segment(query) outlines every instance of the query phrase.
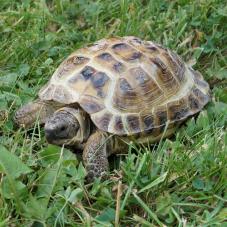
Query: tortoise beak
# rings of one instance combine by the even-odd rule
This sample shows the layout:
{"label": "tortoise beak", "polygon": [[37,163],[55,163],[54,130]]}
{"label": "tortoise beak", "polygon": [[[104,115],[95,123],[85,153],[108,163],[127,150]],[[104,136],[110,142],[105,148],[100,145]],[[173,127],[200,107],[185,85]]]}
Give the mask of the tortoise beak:
{"label": "tortoise beak", "polygon": [[52,129],[45,128],[45,135],[47,142],[52,144],[53,142],[56,138],[55,134]]}

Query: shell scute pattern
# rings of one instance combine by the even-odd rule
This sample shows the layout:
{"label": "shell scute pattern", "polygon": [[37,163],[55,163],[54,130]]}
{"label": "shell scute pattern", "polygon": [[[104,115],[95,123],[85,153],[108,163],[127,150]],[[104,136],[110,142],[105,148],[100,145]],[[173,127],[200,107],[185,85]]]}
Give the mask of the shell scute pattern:
{"label": "shell scute pattern", "polygon": [[125,61],[128,62],[139,59],[141,58],[142,54],[141,52],[137,50],[125,43],[116,43],[118,44],[114,44],[112,47],[114,53],[119,56]]}
{"label": "shell scute pattern", "polygon": [[144,71],[141,67],[137,67],[129,69],[128,73],[125,77],[127,80],[131,82],[132,89],[134,90],[136,94],[140,94],[138,102],[139,101],[144,107],[148,103],[154,104],[157,101],[163,98],[164,98],[164,93],[159,87],[155,81],[150,77],[148,73]]}
{"label": "shell scute pattern", "polygon": [[85,95],[80,99],[80,102],[79,102],[81,106],[87,113],[92,114],[100,111],[104,109],[105,107],[100,101],[100,100],[93,96]]}
{"label": "shell scute pattern", "polygon": [[207,82],[203,80],[203,78],[201,74],[197,71],[190,69],[191,71],[194,75],[194,80],[197,86],[198,84],[198,86],[203,88],[205,89],[209,89],[209,86]]}
{"label": "shell scute pattern", "polygon": [[121,116],[117,115],[116,117],[115,115],[114,124],[114,130],[117,134],[121,135],[122,134],[126,134],[123,123],[122,118]]}
{"label": "shell scute pattern", "polygon": [[124,72],[126,67],[124,66],[125,65],[120,62],[115,62],[117,63],[114,63],[112,68],[115,73],[123,73]]}
{"label": "shell scute pattern", "polygon": [[197,96],[198,99],[201,103],[208,102],[209,98],[209,96],[208,95],[203,93],[198,87],[194,88],[193,87],[192,91],[196,98]]}
{"label": "shell scute pattern", "polygon": [[104,131],[109,131],[109,126],[111,121],[113,117],[113,114],[107,111],[106,111],[101,115],[95,116],[97,117],[93,119],[93,123],[94,121],[95,125],[98,125],[98,128]]}
{"label": "shell scute pattern", "polygon": [[127,130],[129,135],[131,135],[136,134],[141,132],[140,124],[140,120],[138,115],[136,114],[131,114],[127,116],[126,119]]}
{"label": "shell scute pattern", "polygon": [[178,82],[182,84],[184,82],[185,76],[185,71],[186,69],[184,64],[177,56],[177,55],[172,52],[168,51],[169,52],[164,52],[162,53],[166,60],[166,63],[170,68],[176,78],[177,78]]}
{"label": "shell scute pattern", "polygon": [[201,105],[198,99],[192,94],[191,93],[188,97],[188,101],[190,109],[193,111],[195,111],[201,108]]}
{"label": "shell scute pattern", "polygon": [[54,74],[50,82],[39,92],[40,99],[56,101],[64,104],[77,103],[90,115],[91,119],[98,128],[107,132],[120,135],[146,135],[152,132],[152,135],[157,136],[168,126],[168,129],[190,116],[198,112],[210,100],[209,91],[209,86],[203,79],[202,75],[186,65],[175,53],[151,41],[144,41],[135,37],[125,37],[121,38],[113,38],[101,40],[90,46],[79,49],[66,59],[59,67]]}
{"label": "shell scute pattern", "polygon": [[161,59],[157,57],[150,59],[153,64],[157,67],[157,76],[156,78],[159,84],[167,93],[171,93],[176,91],[177,89],[178,91],[179,86],[175,78],[171,72]]}
{"label": "shell scute pattern", "polygon": [[145,133],[148,133],[152,131],[150,130],[153,130],[155,126],[154,120],[154,116],[153,116],[149,114],[147,115],[142,115],[140,116],[142,123],[142,127]]}
{"label": "shell scute pattern", "polygon": [[92,84],[94,88],[99,88],[104,86],[105,84],[109,79],[109,78],[106,73],[102,72],[97,72],[91,79]]}
{"label": "shell scute pattern", "polygon": [[59,67],[56,74],[56,77],[63,79],[69,74],[77,68],[79,68],[88,63],[90,59],[86,57],[78,55],[73,55],[66,59]]}
{"label": "shell scute pattern", "polygon": [[131,96],[129,97],[136,96],[136,94],[133,90],[133,89],[129,83],[125,78],[120,78],[119,81],[119,89],[120,87],[119,91],[120,91],[122,95],[127,96]]}
{"label": "shell scute pattern", "polygon": [[87,49],[88,52],[92,54],[93,53],[102,52],[100,51],[105,51],[108,46],[108,42],[106,39],[102,39],[98,41],[89,45],[86,47],[84,48]]}
{"label": "shell scute pattern", "polygon": [[155,124],[164,128],[168,120],[168,114],[166,109],[165,108],[163,109],[157,110],[155,113],[156,119],[157,117],[157,123]]}
{"label": "shell scute pattern", "polygon": [[97,58],[107,62],[107,63],[111,61],[114,61],[114,59],[111,55],[110,53],[106,52],[102,53],[101,54],[97,56]]}
{"label": "shell scute pattern", "polygon": [[100,66],[106,65],[107,69],[112,71],[116,76],[125,71],[126,67],[122,62],[120,62],[109,53],[107,52],[105,52],[98,55],[95,57],[95,61],[100,65],[102,65]]}
{"label": "shell scute pattern", "polygon": [[190,111],[187,103],[185,99],[183,97],[182,99],[174,101],[175,102],[170,103],[169,102],[167,106],[168,110],[168,116],[170,121],[178,121],[187,117],[189,112]]}
{"label": "shell scute pattern", "polygon": [[133,67],[135,68],[130,68],[129,70],[129,74],[132,75],[133,78],[135,78],[135,86],[142,86],[147,82],[151,79],[150,78],[148,74],[140,67]]}
{"label": "shell scute pattern", "polygon": [[85,80],[87,80],[91,78],[93,74],[95,74],[96,71],[93,67],[89,66],[85,66],[85,68],[81,71],[81,75],[83,76]]}

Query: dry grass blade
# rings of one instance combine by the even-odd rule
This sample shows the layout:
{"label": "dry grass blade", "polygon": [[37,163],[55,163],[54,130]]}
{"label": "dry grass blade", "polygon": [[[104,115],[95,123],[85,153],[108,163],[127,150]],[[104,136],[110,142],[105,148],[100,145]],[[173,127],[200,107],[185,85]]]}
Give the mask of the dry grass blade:
{"label": "dry grass blade", "polygon": [[117,191],[116,206],[115,221],[115,227],[118,227],[119,225],[120,209],[120,201],[122,193],[122,184],[121,180],[119,180],[118,185]]}

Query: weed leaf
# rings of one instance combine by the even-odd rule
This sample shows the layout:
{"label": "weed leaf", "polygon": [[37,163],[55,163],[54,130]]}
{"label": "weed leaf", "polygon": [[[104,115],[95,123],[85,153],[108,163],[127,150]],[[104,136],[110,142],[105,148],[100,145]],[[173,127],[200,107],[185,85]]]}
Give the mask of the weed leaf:
{"label": "weed leaf", "polygon": [[11,176],[13,179],[17,178],[22,174],[26,174],[32,172],[32,170],[26,165],[15,155],[8,151],[4,146],[0,145],[0,172],[2,172],[6,174]]}

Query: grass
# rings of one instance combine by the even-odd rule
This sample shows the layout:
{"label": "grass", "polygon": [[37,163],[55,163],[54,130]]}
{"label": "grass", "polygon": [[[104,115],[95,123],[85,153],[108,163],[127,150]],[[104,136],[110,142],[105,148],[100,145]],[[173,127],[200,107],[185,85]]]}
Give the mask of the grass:
{"label": "grass", "polygon": [[[0,171],[0,226],[199,226],[227,226],[227,136],[226,131],[227,93],[227,6],[223,0],[202,0],[198,1],[180,0],[171,1],[125,0],[98,1],[84,0],[71,1],[67,0],[33,1],[0,0]],[[67,149],[48,145],[38,124],[32,130],[14,129],[12,120],[15,110],[28,101],[34,99],[42,85],[46,83],[60,62],[75,49],[99,39],[115,35],[134,35],[149,40],[154,40],[176,51],[183,59],[201,72],[212,87],[212,101],[200,114],[197,119],[190,119],[183,127],[179,129],[173,138],[164,140],[152,147],[138,146],[131,144],[127,155],[112,156],[112,168],[111,177],[102,183],[98,180],[89,185],[84,182],[85,170],[76,156]]]}

